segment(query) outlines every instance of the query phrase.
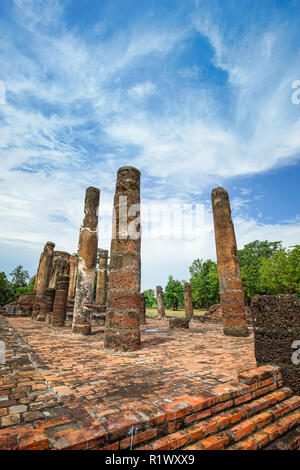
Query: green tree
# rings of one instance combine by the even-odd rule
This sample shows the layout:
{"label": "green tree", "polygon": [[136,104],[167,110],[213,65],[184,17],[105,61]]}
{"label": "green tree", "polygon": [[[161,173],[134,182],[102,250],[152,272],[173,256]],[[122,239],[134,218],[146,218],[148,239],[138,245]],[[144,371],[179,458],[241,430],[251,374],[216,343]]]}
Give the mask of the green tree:
{"label": "green tree", "polygon": [[209,260],[204,261],[200,259],[195,259],[192,265],[189,269],[191,276],[190,282],[192,291],[192,295],[193,301],[196,307],[202,307],[207,308],[212,305],[219,302],[219,283],[218,272],[216,263],[209,259]]}
{"label": "green tree", "polygon": [[244,295],[246,301],[249,305],[252,296],[259,294],[265,294],[270,293],[266,285],[261,283],[260,278],[260,268],[263,260],[272,258],[274,254],[279,252],[282,248],[282,242],[280,241],[268,242],[267,240],[263,241],[256,240],[245,245],[244,248],[238,251]]}
{"label": "green tree", "polygon": [[4,272],[0,272],[0,306],[5,305],[15,299],[15,291],[14,287],[8,280],[5,273]]}
{"label": "green tree", "polygon": [[149,290],[145,290],[143,293],[145,297],[145,301],[146,307],[152,307],[156,306],[156,301],[153,289],[147,289]]}
{"label": "green tree", "polygon": [[23,266],[19,265],[9,274],[12,278],[11,282],[12,284],[15,288],[22,287],[27,287],[28,282],[29,278],[29,273],[25,269],[24,271]]}
{"label": "green tree", "polygon": [[35,276],[33,276],[30,280],[27,286],[23,287],[18,287],[15,289],[15,293],[17,297],[20,295],[25,294],[29,294],[33,292],[35,283]]}
{"label": "green tree", "polygon": [[295,294],[299,295],[300,291],[300,245],[297,245],[289,249],[282,248],[281,250],[275,253],[271,257],[262,260],[260,268],[260,285],[263,290],[270,294],[278,294],[282,293]]}
{"label": "green tree", "polygon": [[169,280],[165,288],[164,298],[165,304],[168,308],[172,307],[174,311],[179,309],[177,308],[184,305],[184,288],[183,281],[173,280],[173,276],[169,275]]}

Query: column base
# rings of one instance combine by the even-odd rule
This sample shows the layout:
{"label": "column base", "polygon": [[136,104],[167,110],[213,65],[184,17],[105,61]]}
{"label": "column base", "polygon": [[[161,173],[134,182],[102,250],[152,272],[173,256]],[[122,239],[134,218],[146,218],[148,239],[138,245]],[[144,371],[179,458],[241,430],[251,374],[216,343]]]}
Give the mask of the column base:
{"label": "column base", "polygon": [[249,331],[247,326],[244,326],[240,327],[224,327],[223,330],[224,335],[228,336],[239,337],[248,337],[249,335]]}
{"label": "column base", "polygon": [[77,334],[86,335],[90,335],[91,333],[91,326],[89,325],[78,325],[74,324],[72,328],[72,333]]}

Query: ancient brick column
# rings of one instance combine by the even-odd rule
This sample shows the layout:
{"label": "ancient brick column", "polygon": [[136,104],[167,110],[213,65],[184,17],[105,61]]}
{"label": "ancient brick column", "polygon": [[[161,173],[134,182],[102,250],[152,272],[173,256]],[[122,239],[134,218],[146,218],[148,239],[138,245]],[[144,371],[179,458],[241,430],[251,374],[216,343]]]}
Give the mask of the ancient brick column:
{"label": "ancient brick column", "polygon": [[57,279],[56,282],[55,296],[53,308],[52,323],[53,326],[60,327],[64,326],[66,314],[67,304],[68,291],[69,287],[69,276],[60,275]]}
{"label": "ancient brick column", "polygon": [[40,309],[37,316],[37,320],[45,322],[46,321],[46,317],[48,313],[53,312],[53,307],[55,295],[55,289],[51,288],[47,288],[41,296],[42,296],[40,305]]}
{"label": "ancient brick column", "polygon": [[190,320],[193,316],[193,308],[192,295],[190,283],[186,282],[184,284],[184,298],[185,310],[186,318]]}
{"label": "ancient brick column", "polygon": [[165,317],[165,313],[164,300],[163,290],[161,286],[156,286],[157,306],[157,316],[160,318]]}
{"label": "ancient brick column", "polygon": [[71,255],[69,261],[70,268],[69,269],[69,284],[68,299],[69,301],[73,301],[75,296],[75,287],[76,273],[77,257]]}
{"label": "ancient brick column", "polygon": [[105,332],[105,348],[126,351],[138,349],[140,344],[140,323],[139,319],[140,311],[140,249],[141,245],[139,220],[140,202],[140,172],[135,167],[123,167],[118,170],[114,203],[114,220],[110,254],[110,268],[108,286]]}
{"label": "ancient brick column", "polygon": [[80,231],[78,253],[78,266],[74,307],[74,311],[72,329],[73,333],[79,333],[85,335],[91,334],[91,326],[90,309],[84,305],[93,303],[94,279],[97,260],[98,232],[98,213],[100,194],[100,190],[94,187],[90,187],[86,190],[84,211],[85,215]]}
{"label": "ancient brick column", "polygon": [[141,300],[140,309],[140,324],[146,324],[146,310],[145,297],[143,293],[141,293],[140,296]]}
{"label": "ancient brick column", "polygon": [[284,385],[290,387],[295,393],[300,394],[300,302],[295,295],[268,295],[253,297],[251,303],[251,312],[254,334],[255,357],[257,362],[257,366],[268,364],[274,364],[280,366]]}
{"label": "ancient brick column", "polygon": [[52,269],[53,256],[53,252],[55,245],[53,242],[47,242],[44,247],[44,250],[40,258],[38,270],[35,285],[35,296],[33,308],[32,318],[36,319],[39,311],[41,302],[43,301],[42,296],[45,291],[48,287],[51,273]]}
{"label": "ancient brick column", "polygon": [[228,193],[225,189],[220,187],[212,190],[212,202],[214,221],[215,237],[219,277],[223,330],[225,335],[234,336],[249,336],[247,325],[246,314],[238,256],[234,227],[231,216],[231,211]]}
{"label": "ancient brick column", "polygon": [[99,257],[99,264],[97,278],[96,294],[96,298],[95,303],[98,305],[105,305],[106,291],[107,268],[108,251],[109,250],[101,250]]}

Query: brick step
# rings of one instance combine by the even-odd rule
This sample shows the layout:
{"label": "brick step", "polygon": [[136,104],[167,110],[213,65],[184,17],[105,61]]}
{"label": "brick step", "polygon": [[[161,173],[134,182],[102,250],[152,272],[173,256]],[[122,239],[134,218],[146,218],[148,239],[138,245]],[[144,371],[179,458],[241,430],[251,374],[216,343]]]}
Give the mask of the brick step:
{"label": "brick step", "polygon": [[[258,426],[268,423],[300,406],[300,397],[291,397],[292,393],[290,389],[286,388],[281,389],[254,400],[249,403],[229,409],[225,412],[218,413],[212,416],[208,419],[204,419],[200,422],[179,431],[152,441],[145,446],[144,449],[161,450],[166,450],[183,448],[187,450],[199,450],[208,447],[215,446],[221,449],[223,444],[222,439],[229,444],[230,440],[236,438],[241,439],[248,430],[254,430],[252,421],[256,422]],[[223,431],[227,429],[234,434],[230,439]],[[264,409],[268,411],[258,414],[257,413]],[[198,445],[204,441],[203,447]]]}
{"label": "brick step", "polygon": [[[281,406],[274,410],[270,407],[264,412],[256,415],[227,430],[201,440],[194,444],[186,447],[186,450],[255,450],[263,448],[267,444],[297,425],[300,419],[300,397],[293,397],[288,400],[283,401]],[[278,415],[278,411],[281,413],[280,418],[276,418]]]}
{"label": "brick step", "polygon": [[264,450],[300,450],[300,426],[289,431],[284,435],[279,437],[274,441],[270,444],[265,447]]}
{"label": "brick step", "polygon": [[[282,388],[282,378],[278,367],[267,365],[237,375],[237,379],[207,390],[200,389],[197,395],[185,395],[165,401],[156,403],[145,403],[133,410],[126,410],[105,416],[99,407],[99,417],[96,410],[92,417],[84,407],[75,408],[71,405],[65,405],[61,406],[60,416],[36,421],[29,425],[13,426],[0,431],[0,448],[25,448],[76,449],[110,449],[115,450],[141,447],[158,440],[188,429],[192,431],[194,426],[194,442],[202,437],[208,437],[208,433],[215,433],[224,427],[231,425],[287,398],[291,395],[290,389]],[[203,436],[199,432],[197,428],[198,423],[204,424],[210,419],[215,421],[211,428],[205,430]],[[191,442],[186,440],[179,434],[181,447]],[[228,417],[224,416],[224,412],[228,412]]]}

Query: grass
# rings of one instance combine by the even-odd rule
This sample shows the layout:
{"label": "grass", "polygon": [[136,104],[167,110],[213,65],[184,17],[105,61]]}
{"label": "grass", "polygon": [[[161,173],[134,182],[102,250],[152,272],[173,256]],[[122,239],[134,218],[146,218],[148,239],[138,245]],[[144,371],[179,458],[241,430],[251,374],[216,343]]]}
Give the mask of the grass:
{"label": "grass", "polygon": [[[165,310],[165,314],[170,316],[183,317],[185,316],[185,311],[184,309],[180,309],[177,311],[175,311],[171,309],[166,308]],[[148,307],[147,306],[146,311],[147,316],[152,317],[157,317],[157,308],[155,307]],[[194,315],[202,315],[204,314],[206,310],[194,309]]]}

